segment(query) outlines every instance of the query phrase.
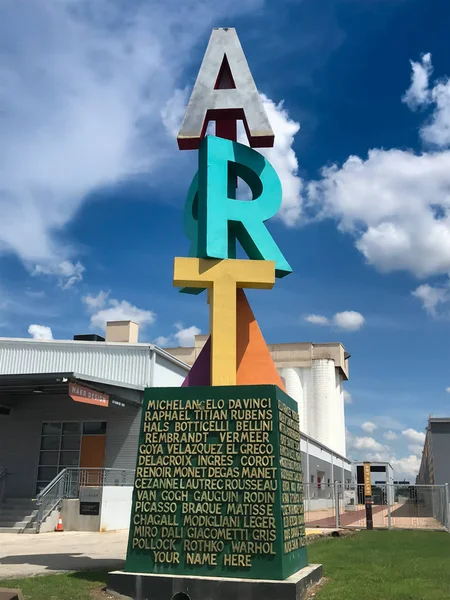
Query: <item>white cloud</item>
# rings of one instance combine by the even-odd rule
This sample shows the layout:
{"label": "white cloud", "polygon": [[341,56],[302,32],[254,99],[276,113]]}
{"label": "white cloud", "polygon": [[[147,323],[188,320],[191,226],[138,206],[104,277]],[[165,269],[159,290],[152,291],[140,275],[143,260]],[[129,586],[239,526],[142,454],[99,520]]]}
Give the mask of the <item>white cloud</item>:
{"label": "white cloud", "polygon": [[427,53],[422,58],[421,63],[411,61],[413,71],[412,76],[411,86],[407,91],[403,99],[411,109],[415,109],[422,106],[428,106],[434,104],[434,110],[428,122],[420,129],[420,134],[424,142],[440,148],[447,147],[450,143],[450,81],[447,77],[441,80],[430,88],[429,80],[433,70],[431,60],[431,54]]}
{"label": "white cloud", "polygon": [[89,310],[96,311],[94,310],[100,309],[104,307],[109,296],[110,292],[100,291],[97,296],[93,296],[89,294],[83,297],[82,298],[82,302],[87,306]]}
{"label": "white cloud", "polygon": [[161,111],[161,116],[164,127],[173,138],[176,138],[179,132],[188,103],[191,90],[186,88],[182,89],[176,89],[173,94],[168,100]]}
{"label": "white cloud", "polygon": [[308,322],[312,324],[321,325],[329,325],[330,323],[329,319],[326,317],[321,315],[311,314],[307,316],[306,315],[305,320]]}
{"label": "white cloud", "polygon": [[420,131],[421,136],[424,141],[429,144],[441,148],[450,146],[450,81],[448,78],[435,85],[431,92],[432,101],[437,105],[429,123],[423,126]]}
{"label": "white cloud", "polygon": [[336,313],[333,318],[335,325],[340,329],[351,331],[355,331],[360,329],[364,325],[365,320],[362,314],[358,312],[354,311],[346,311],[344,312]]}
{"label": "white cloud", "polygon": [[99,0],[94,3],[87,0],[67,0],[59,2],[31,2],[24,13],[21,3],[3,2],[0,23],[0,37],[3,41],[0,80],[2,95],[0,118],[0,205],[2,217],[0,225],[0,252],[14,252],[25,263],[44,265],[45,271],[62,260],[73,260],[75,251],[60,234],[90,192],[138,174],[149,174],[177,147],[168,139],[161,120],[161,109],[172,95],[184,68],[190,64],[193,49],[200,41],[204,44],[212,26],[225,17],[232,20],[236,14],[254,10],[261,4],[260,0],[195,1],[135,2],[124,3],[117,0]]}
{"label": "white cloud", "polygon": [[377,429],[377,425],[374,423],[370,421],[366,421],[361,425],[361,429],[366,432],[368,433],[372,433]]}
{"label": "white cloud", "polygon": [[283,190],[281,207],[277,215],[288,227],[298,224],[302,215],[302,198],[303,182],[298,173],[298,161],[293,148],[294,137],[300,129],[300,124],[290,118],[282,102],[276,104],[262,93],[263,104],[275,135],[274,148],[258,149],[270,162],[279,176]]}
{"label": "white cloud", "polygon": [[450,291],[448,287],[444,287],[432,286],[428,284],[422,284],[415,289],[412,293],[412,295],[421,301],[424,309],[431,315],[436,316],[437,312],[437,307],[442,304],[445,304],[450,298]]}
{"label": "white cloud", "polygon": [[430,99],[429,84],[429,78],[432,73],[431,54],[429,53],[423,55],[420,62],[410,61],[412,69],[411,81],[411,85],[405,93],[402,99],[413,110],[425,104],[429,103]]}
{"label": "white cloud", "polygon": [[421,459],[415,455],[411,455],[405,458],[395,459],[397,458],[391,458],[389,462],[390,462],[393,468],[396,477],[402,476],[411,477],[415,477],[418,472],[420,467]]}
{"label": "white cloud", "polygon": [[351,393],[346,390],[344,390],[344,403],[347,404],[351,404],[353,403],[353,399]]}
{"label": "white cloud", "polygon": [[90,326],[94,329],[105,330],[107,321],[123,321],[130,320],[139,324],[142,328],[153,323],[156,317],[153,311],[139,308],[124,300],[119,301],[113,298],[109,298],[109,293],[101,291],[97,296],[88,295],[83,297],[82,300],[86,305],[89,311],[93,313],[90,319]]}
{"label": "white cloud", "polygon": [[337,313],[330,320],[328,317],[321,315],[311,314],[305,317],[305,320],[310,323],[316,325],[334,325],[339,329],[347,331],[355,331],[360,329],[364,325],[365,319],[361,313],[354,311],[346,311]]}
{"label": "white cloud", "polygon": [[379,428],[386,429],[399,430],[404,429],[405,425],[391,416],[381,415],[383,416],[379,416],[373,417],[373,421],[376,423]]}
{"label": "white cloud", "polygon": [[417,444],[423,444],[425,440],[425,434],[426,433],[417,431],[412,428],[408,428],[408,429],[402,431],[402,434],[409,442]]}
{"label": "white cloud", "polygon": [[363,437],[356,436],[351,438],[350,442],[350,446],[355,449],[360,450],[385,451],[386,447],[379,443],[374,438],[365,436]]}
{"label": "white cloud", "polygon": [[[355,460],[366,460],[372,462],[389,462],[393,467],[395,479],[410,478],[415,476],[418,472],[420,465],[422,451],[423,447],[419,438],[421,433],[410,428],[402,432],[409,443],[408,448],[411,454],[406,457],[398,458],[389,446],[380,443],[372,437],[365,436],[363,437],[353,435],[351,432],[347,431],[347,443],[349,450],[349,456]],[[392,431],[388,431],[383,434],[384,438],[391,441],[397,439],[398,435]]]}
{"label": "white cloud", "polygon": [[450,393],[450,387],[447,387],[445,391],[449,393]]}
{"label": "white cloud", "polygon": [[180,346],[193,346],[195,341],[195,336],[201,333],[200,329],[194,325],[186,328],[183,328],[182,324],[178,323],[174,326],[178,329],[174,336]]}
{"label": "white cloud", "polygon": [[53,338],[52,331],[50,327],[42,325],[36,324],[31,324],[28,329],[28,333],[31,335],[33,339],[42,340],[52,340]]}
{"label": "white cloud", "polygon": [[424,61],[413,76],[414,84],[404,98],[410,106],[414,102],[427,103],[427,97],[434,108],[430,119],[421,129],[422,140],[440,147],[436,150],[417,154],[409,150],[389,149],[370,149],[366,158],[351,156],[340,166],[336,164],[323,168],[321,180],[308,183],[308,203],[317,209],[317,218],[331,217],[337,219],[340,231],[349,233],[354,237],[356,246],[369,263],[382,272],[405,270],[419,277],[447,274],[450,270],[450,151],[446,148],[450,143],[450,82],[437,83],[427,94],[428,77],[431,72],[431,62]]}
{"label": "white cloud", "polygon": [[420,457],[423,451],[423,446],[418,444],[408,444],[408,449],[416,455]]}
{"label": "white cloud", "polygon": [[372,452],[364,453],[363,458],[368,461],[371,462],[389,462],[391,459],[391,455],[386,449],[385,451],[377,452]]}
{"label": "white cloud", "polygon": [[201,330],[197,326],[193,325],[189,327],[183,327],[183,324],[178,322],[174,324],[176,332],[171,335],[167,336],[160,336],[154,340],[156,345],[163,346],[167,346],[171,344],[186,347],[193,346],[195,341],[195,336],[200,334]]}
{"label": "white cloud", "polygon": [[446,215],[450,205],[450,152],[430,153],[415,155],[410,151],[394,150],[370,150],[366,160],[353,156],[349,157],[342,167],[334,166],[322,170],[323,180],[309,184],[310,197],[321,204],[322,216],[334,216],[339,220],[339,230],[352,233],[356,239],[356,246],[369,262],[382,272],[405,270],[422,277],[434,274],[447,273],[450,269],[450,218]]}
{"label": "white cloud", "polygon": [[169,345],[171,340],[170,335],[169,337],[163,336],[158,336],[155,340],[154,342],[157,346],[162,347],[167,346]]}
{"label": "white cloud", "polygon": [[[65,261],[53,263],[49,261],[45,264],[36,264],[32,271],[32,275],[44,275],[57,277],[59,286],[64,289],[68,289],[82,280],[85,267],[78,261],[74,263],[66,259]],[[0,200],[0,206],[1,204],[1,198]]]}

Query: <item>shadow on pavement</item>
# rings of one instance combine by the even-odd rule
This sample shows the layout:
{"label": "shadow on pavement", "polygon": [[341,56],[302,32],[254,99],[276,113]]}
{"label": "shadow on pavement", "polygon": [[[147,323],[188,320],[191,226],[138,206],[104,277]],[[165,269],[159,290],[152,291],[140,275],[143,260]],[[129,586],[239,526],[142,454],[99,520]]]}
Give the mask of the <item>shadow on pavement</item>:
{"label": "shadow on pavement", "polygon": [[[0,558],[0,578],[1,576],[1,566],[8,565],[34,565],[44,567],[51,571],[74,571],[89,570],[112,569],[121,569],[125,562],[123,559],[112,559],[92,558],[83,554],[63,553],[55,553],[51,554],[43,554],[23,555],[9,556]],[[12,577],[21,577],[17,573]]]}

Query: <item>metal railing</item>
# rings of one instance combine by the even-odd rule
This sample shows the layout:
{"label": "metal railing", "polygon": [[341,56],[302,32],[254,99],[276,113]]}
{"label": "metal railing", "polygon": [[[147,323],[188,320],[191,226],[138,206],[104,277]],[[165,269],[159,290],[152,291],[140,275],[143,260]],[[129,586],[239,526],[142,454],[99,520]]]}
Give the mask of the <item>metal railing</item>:
{"label": "metal railing", "polygon": [[97,468],[66,468],[66,473],[65,480],[64,497],[70,499],[79,498],[79,487],[91,486],[95,487],[114,486],[133,486],[135,471],[131,469]]}
{"label": "metal railing", "polygon": [[37,509],[36,530],[39,532],[40,527],[49,514],[58,507],[64,496],[65,481],[67,469],[64,469],[37,495],[36,500]]}
{"label": "metal railing", "polygon": [[79,497],[80,487],[91,486],[99,487],[110,486],[133,486],[135,471],[130,469],[96,468],[65,468],[37,495],[36,502],[38,511],[37,516],[37,532],[44,521],[52,511],[59,507],[63,499],[75,499]]}
{"label": "metal railing", "polygon": [[9,473],[7,469],[5,468],[0,468],[0,504],[4,500],[6,496],[6,492],[7,480]]}
{"label": "metal railing", "polygon": [[[448,485],[412,485],[390,484],[373,484],[372,489],[372,516],[374,528],[389,529],[407,529],[450,530],[450,510]],[[304,484],[304,501],[305,521],[306,527],[339,527],[357,529],[366,527],[366,517],[364,488],[362,484],[334,482],[334,484]]]}

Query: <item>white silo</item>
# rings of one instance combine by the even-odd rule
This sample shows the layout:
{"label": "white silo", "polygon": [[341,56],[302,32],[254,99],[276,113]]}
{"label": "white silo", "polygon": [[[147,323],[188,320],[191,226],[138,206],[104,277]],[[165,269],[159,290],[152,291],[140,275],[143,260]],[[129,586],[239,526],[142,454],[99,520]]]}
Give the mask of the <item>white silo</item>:
{"label": "white silo", "polygon": [[300,427],[301,431],[338,453],[345,456],[345,433],[343,377],[340,369],[335,367],[334,359],[314,359],[311,367],[285,367],[279,369],[280,376],[284,379],[286,391],[297,403],[300,417]]}
{"label": "white silo", "polygon": [[336,369],[336,401],[338,413],[337,416],[336,429],[336,433],[335,437],[336,441],[336,451],[340,453],[341,455],[346,456],[345,408],[343,378],[339,369]]}
{"label": "white silo", "polygon": [[334,433],[334,429],[338,415],[338,410],[336,404],[336,388],[335,365],[334,361],[330,359],[317,359],[312,361],[312,401],[314,417],[314,423],[311,424],[310,435],[325,445],[333,449],[335,440]]}
{"label": "white silo", "polygon": [[308,435],[308,386],[304,384],[304,375],[303,373],[306,369],[294,367],[287,367],[279,369],[280,376],[284,379],[285,383],[286,393],[297,402],[298,406],[300,425],[300,430]]}

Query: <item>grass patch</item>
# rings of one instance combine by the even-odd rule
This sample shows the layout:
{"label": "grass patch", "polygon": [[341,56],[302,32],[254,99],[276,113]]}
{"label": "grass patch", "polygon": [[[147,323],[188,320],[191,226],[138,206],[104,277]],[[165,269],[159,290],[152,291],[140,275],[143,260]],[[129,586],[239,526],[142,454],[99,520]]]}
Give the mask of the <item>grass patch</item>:
{"label": "grass patch", "polygon": [[11,579],[0,581],[0,587],[9,588],[18,588],[22,590],[25,600],[94,600],[102,598],[106,598],[101,591],[106,585],[107,571],[89,571],[74,573],[50,575],[14,580]]}
{"label": "grass patch", "polygon": [[449,533],[417,531],[363,531],[352,536],[341,538],[323,538],[308,546],[308,558],[311,563],[323,563],[324,576],[330,579],[329,583],[317,592],[316,600],[450,600],[450,537]]}

